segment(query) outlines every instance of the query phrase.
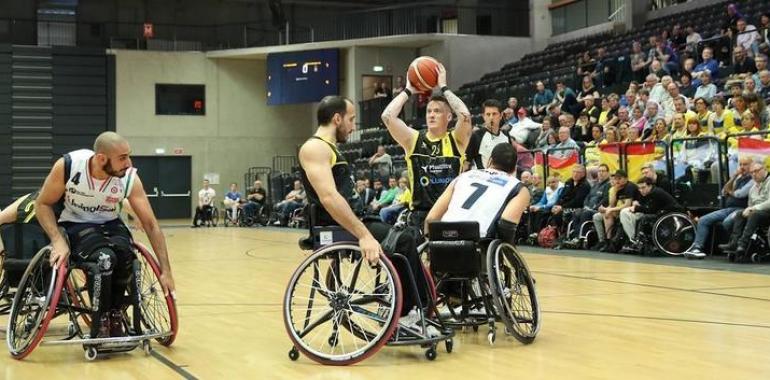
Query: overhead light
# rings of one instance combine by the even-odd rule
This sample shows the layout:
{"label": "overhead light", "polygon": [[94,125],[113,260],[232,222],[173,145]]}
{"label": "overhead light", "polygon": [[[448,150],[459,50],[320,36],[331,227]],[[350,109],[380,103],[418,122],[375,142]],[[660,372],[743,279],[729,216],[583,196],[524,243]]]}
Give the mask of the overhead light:
{"label": "overhead light", "polygon": [[380,65],[376,65],[371,69],[375,72],[380,72],[384,71],[384,67]]}
{"label": "overhead light", "polygon": [[165,149],[163,148],[157,148],[156,150],[155,148],[155,153],[159,155],[165,154]]}

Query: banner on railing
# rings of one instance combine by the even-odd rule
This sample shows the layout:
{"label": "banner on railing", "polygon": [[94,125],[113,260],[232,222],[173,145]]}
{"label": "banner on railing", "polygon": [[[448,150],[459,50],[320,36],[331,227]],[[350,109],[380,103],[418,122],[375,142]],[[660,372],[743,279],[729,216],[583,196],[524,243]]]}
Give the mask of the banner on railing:
{"label": "banner on railing", "polygon": [[641,144],[630,144],[625,147],[627,172],[629,180],[635,182],[642,178],[641,170],[642,166],[649,162],[655,161],[657,159],[662,155],[656,151],[656,143],[643,143]]}
{"label": "banner on railing", "polygon": [[609,173],[613,173],[619,169],[620,169],[620,144],[613,144],[609,145],[599,145],[599,162],[608,166],[609,170]]}
{"label": "banner on railing", "polygon": [[[572,177],[572,168],[579,163],[579,152],[576,150],[563,150],[555,152],[550,151],[548,152],[547,163],[548,168],[546,176],[550,176],[557,175],[562,183]],[[533,166],[533,172],[537,166],[543,168],[543,156],[538,154],[535,158],[535,166]],[[542,170],[538,170],[538,172],[542,172]]]}
{"label": "banner on railing", "polygon": [[751,157],[756,161],[764,163],[766,167],[770,168],[770,141],[749,137],[740,137],[738,140],[738,157],[748,156]]}

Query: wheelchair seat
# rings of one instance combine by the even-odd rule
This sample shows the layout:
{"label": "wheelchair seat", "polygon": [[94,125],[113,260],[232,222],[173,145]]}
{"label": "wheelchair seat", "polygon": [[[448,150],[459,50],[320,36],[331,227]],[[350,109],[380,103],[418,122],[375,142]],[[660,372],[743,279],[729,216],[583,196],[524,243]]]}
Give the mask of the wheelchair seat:
{"label": "wheelchair seat", "polygon": [[16,287],[20,281],[23,274],[32,259],[38,251],[49,244],[49,240],[42,227],[35,223],[13,223],[0,226],[0,236],[6,253],[3,262],[2,269],[5,273],[5,278],[11,287]]}
{"label": "wheelchair seat", "polygon": [[431,267],[435,272],[456,274],[467,273],[478,273],[481,269],[481,263],[478,252],[478,247],[481,240],[479,232],[479,223],[475,222],[432,222],[429,226],[429,241],[428,245]]}

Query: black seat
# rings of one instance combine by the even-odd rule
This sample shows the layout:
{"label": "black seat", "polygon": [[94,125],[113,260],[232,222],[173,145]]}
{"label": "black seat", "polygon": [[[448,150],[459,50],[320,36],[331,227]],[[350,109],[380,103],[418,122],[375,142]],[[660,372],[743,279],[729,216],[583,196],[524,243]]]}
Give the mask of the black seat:
{"label": "black seat", "polygon": [[429,254],[432,271],[443,273],[464,274],[478,273],[481,269],[481,261],[477,250],[480,239],[479,224],[475,222],[432,222],[429,226]]}

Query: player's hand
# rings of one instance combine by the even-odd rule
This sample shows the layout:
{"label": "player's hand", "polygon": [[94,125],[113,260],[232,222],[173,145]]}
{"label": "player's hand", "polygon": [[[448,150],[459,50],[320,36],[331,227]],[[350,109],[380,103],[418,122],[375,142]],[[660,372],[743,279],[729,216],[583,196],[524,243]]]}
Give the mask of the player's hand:
{"label": "player's hand", "polygon": [[175,290],[175,285],[172,274],[168,271],[164,271],[160,277],[160,282],[163,289],[164,295],[166,297],[170,294],[174,300],[176,299]]}
{"label": "player's hand", "polygon": [[747,217],[753,212],[753,208],[749,207],[742,211],[742,215],[743,217]]}
{"label": "player's hand", "polygon": [[362,253],[365,259],[371,264],[375,264],[379,261],[380,255],[383,252],[380,243],[376,240],[371,236],[371,235],[359,240],[359,246]]}
{"label": "player's hand", "polygon": [[62,238],[63,239],[58,239],[52,243],[52,250],[50,254],[49,261],[51,267],[55,268],[67,261],[70,251],[66,241]]}
{"label": "player's hand", "polygon": [[408,91],[412,94],[415,94],[419,92],[416,88],[411,82],[408,78],[408,74],[406,77],[407,78],[406,81],[405,89],[410,90]]}
{"label": "player's hand", "polygon": [[446,70],[443,64],[439,63],[437,70],[438,77],[437,86],[438,88],[442,88],[447,85]]}

